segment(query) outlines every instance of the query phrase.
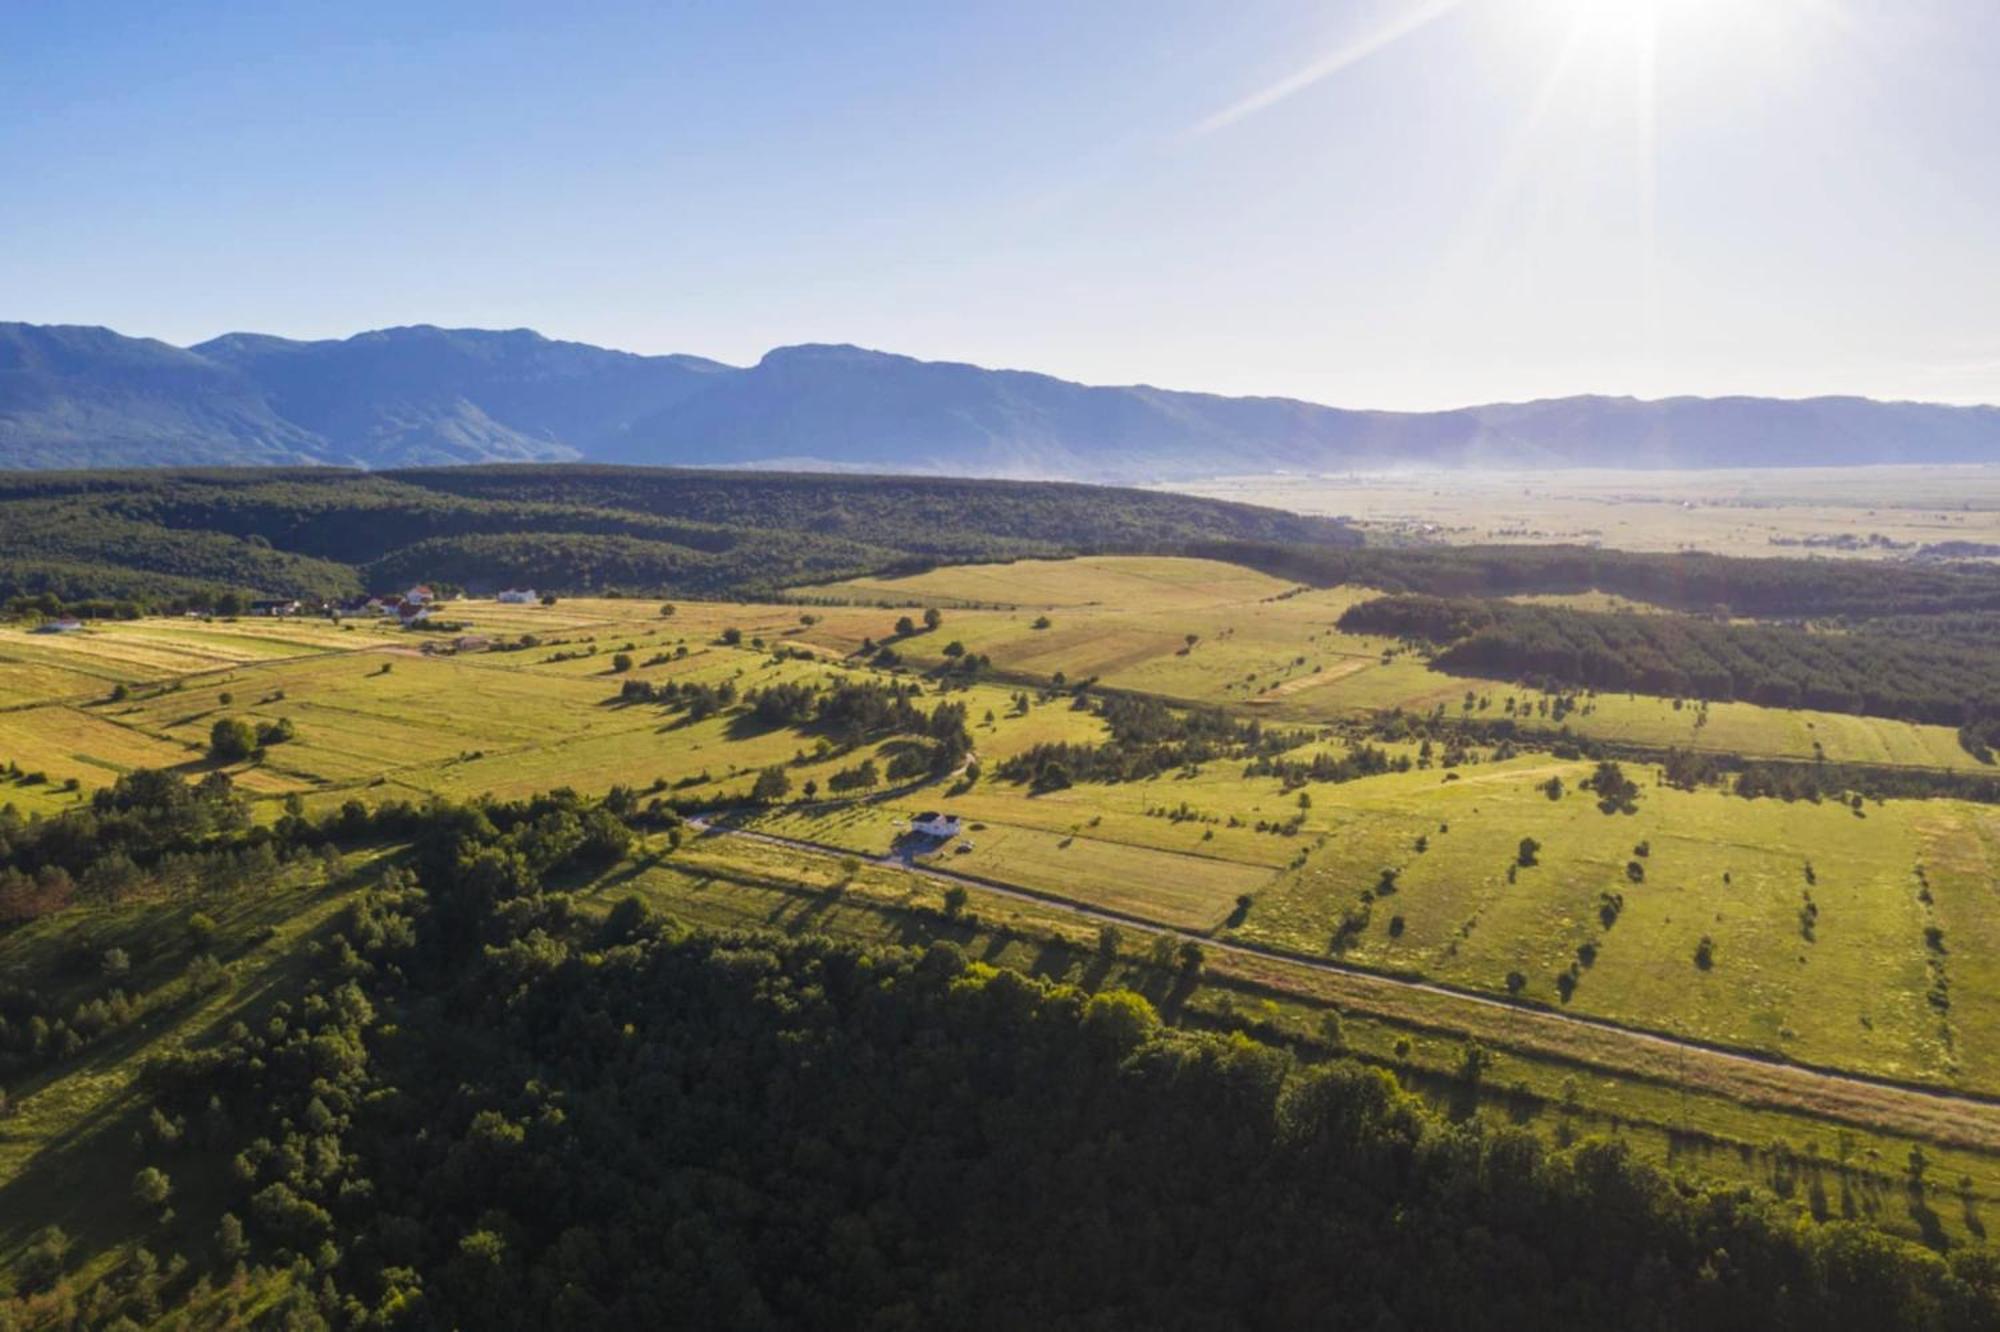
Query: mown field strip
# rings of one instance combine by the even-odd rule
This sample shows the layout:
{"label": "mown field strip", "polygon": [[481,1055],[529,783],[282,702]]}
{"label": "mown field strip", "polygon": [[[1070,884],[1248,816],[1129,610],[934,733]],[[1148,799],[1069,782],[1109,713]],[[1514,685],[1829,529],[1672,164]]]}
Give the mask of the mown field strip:
{"label": "mown field strip", "polygon": [[[1691,1085],[1759,1107],[1796,1110],[1862,1127],[1908,1134],[1942,1144],[1982,1151],[2000,1151],[2000,1100],[1925,1090],[1882,1080],[1802,1066],[1581,1017],[1535,1009],[1429,982],[1372,973],[1337,963],[1290,957],[1119,910],[921,865],[905,864],[907,872],[991,894],[1064,907],[1087,919],[1153,930],[1200,943],[1214,957],[1211,966],[1281,991],[1304,994],[1413,1025],[1464,1034],[1493,1044],[1660,1082]],[[741,837],[816,854],[842,856],[849,852],[797,839],[715,825],[701,825],[704,835]]]}

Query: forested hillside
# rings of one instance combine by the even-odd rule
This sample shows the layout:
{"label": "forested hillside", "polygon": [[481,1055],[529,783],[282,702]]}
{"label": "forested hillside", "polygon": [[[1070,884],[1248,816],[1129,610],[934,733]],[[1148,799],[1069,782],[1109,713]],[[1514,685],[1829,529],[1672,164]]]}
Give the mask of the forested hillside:
{"label": "forested hillside", "polygon": [[1355,539],[1339,522],[1178,495],[1062,484],[671,471],[656,469],[547,466],[375,474],[327,469],[0,474],[0,598],[49,595],[70,603],[94,599],[201,604],[221,591],[330,598],[438,579],[484,593],[517,582],[556,592],[621,590],[706,595],[771,591],[801,581],[957,561],[1109,551],[1157,551],[1218,538],[1336,543]]}

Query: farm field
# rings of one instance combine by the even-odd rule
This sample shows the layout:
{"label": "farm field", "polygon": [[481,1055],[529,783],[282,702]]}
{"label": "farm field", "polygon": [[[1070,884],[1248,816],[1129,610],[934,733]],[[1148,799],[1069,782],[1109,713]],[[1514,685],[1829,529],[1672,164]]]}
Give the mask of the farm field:
{"label": "farm field", "polygon": [[[454,635],[315,623],[146,619],[0,644],[0,759],[43,780],[0,780],[0,802],[27,816],[60,812],[141,766],[204,775],[209,730],[222,717],[294,729],[252,761],[223,765],[264,825],[345,805],[628,789],[700,813],[707,829],[651,827],[623,861],[564,881],[583,931],[633,898],[686,921],[923,946],[950,939],[982,963],[1095,989],[1130,985],[1178,1024],[1280,1040],[1314,1059],[1333,1041],[1449,1113],[1528,1130],[1552,1145],[1599,1133],[1672,1170],[1772,1188],[1816,1216],[1854,1216],[1916,1238],[1975,1241],[2000,1202],[2000,1110],[1915,1089],[2000,1097],[2000,808],[1956,799],[1779,801],[1668,787],[1655,764],[1627,759],[1632,811],[1605,813],[1586,786],[1596,764],[1530,744],[1452,748],[1370,723],[1383,711],[1492,718],[1543,701],[1533,690],[1436,674],[1390,641],[1340,633],[1334,621],[1368,589],[1310,590],[1212,561],[1104,558],[959,568],[801,590],[798,604],[566,598],[549,607],[450,603],[442,614],[498,650],[451,652]],[[168,1008],[180,946],[144,937],[132,916],[88,903],[0,936],[0,981],[36,981],[17,958],[82,957],[80,987],[100,986],[107,949],[130,951],[159,1017],[52,1078],[10,1086],[17,1114],[0,1125],[0,1204],[63,1218],[93,1250],[151,1225],[124,1203],[129,1165],[90,1167],[118,1204],[62,1201],[71,1162],[133,1132],[135,1051],[198,1048],[228,1022],[263,1015],[327,938],[372,852],[334,886],[310,858],[285,862],[281,889],[234,905],[214,927],[229,988]],[[1563,719],[1573,737],[1944,768],[1977,767],[1950,730],[1846,716],[1600,694]],[[870,758],[885,771],[907,735],[844,743],[822,724],[761,725],[744,704],[763,688],[840,682],[911,686],[919,709],[962,703],[973,748],[966,767],[833,797],[835,776]],[[1056,684],[1058,675],[1174,703],[1215,705],[1231,722],[1221,755],[1164,762],[1124,778],[1041,785],[1003,767],[1042,746],[1150,745],[1117,729],[1115,708]],[[713,716],[622,694],[630,683],[731,691]],[[1901,1166],[1916,1145],[1948,1185],[1913,1207]],[[939,844],[906,836],[913,816],[935,808],[960,817],[961,835]],[[973,683],[938,671],[952,642],[992,663]],[[146,903],[152,920],[176,941],[193,929],[179,904]],[[19,1257],[33,1234],[0,1223],[0,1264]],[[757,805],[751,783],[777,767],[786,792]],[[899,634],[897,619],[936,606],[939,625]],[[1309,776],[1313,760],[1343,767],[1344,781]]]}
{"label": "farm field", "polygon": [[1276,505],[1299,512],[1345,516],[1394,539],[1455,544],[1570,542],[1651,551],[1691,549],[1745,556],[1800,554],[1877,559],[1905,558],[1925,544],[1955,541],[2000,544],[2000,472],[1988,465],[1657,472],[1584,469],[1551,473],[1466,471],[1309,477],[1227,479],[1173,488],[1215,498]]}
{"label": "farm field", "polygon": [[[996,668],[1038,677],[1099,678],[1108,686],[1189,702],[1252,709],[1277,721],[1312,724],[1393,708],[1425,713],[1442,704],[1454,715],[1469,691],[1499,707],[1508,695],[1531,707],[1548,696],[1512,683],[1439,674],[1383,638],[1342,633],[1334,624],[1348,607],[1375,594],[1360,588],[1303,590],[1279,580],[1205,561],[1106,557],[946,568],[904,579],[851,581],[800,590],[816,597],[847,595],[905,606],[975,601],[987,608],[954,612],[941,630],[898,645],[906,660],[935,666],[947,642],[990,656]],[[1697,726],[1698,713],[1669,699],[1606,693],[1564,719],[1573,733],[1593,738],[1777,758],[1978,770],[1949,726],[1731,702],[1713,704]],[[992,608],[1003,593],[1018,599],[1012,608]],[[1188,566],[1175,577],[1161,566]]]}
{"label": "farm field", "polygon": [[[1033,792],[995,770],[1034,745],[1102,743],[1104,720],[1042,684],[1059,672],[1290,728],[1288,761],[1350,752],[1333,727],[1382,708],[1459,713],[1469,686],[1492,692],[1484,716],[1532,693],[1441,676],[1388,645],[1331,628],[1360,588],[1312,592],[1212,561],[1105,558],[935,570],[914,578],[814,588],[817,598],[866,592],[896,606],[712,603],[603,598],[514,607],[455,602],[445,610],[510,651],[421,653],[451,636],[310,624],[142,620],[65,638],[58,649],[100,671],[143,660],[151,674],[114,702],[109,689],[0,712],[0,757],[47,780],[0,784],[0,799],[26,814],[55,812],[136,766],[205,771],[204,743],[219,717],[293,725],[294,737],[229,770],[271,818],[290,794],[314,812],[356,800],[515,797],[565,786],[590,796],[621,786],[691,805],[742,803],[760,770],[781,767],[791,793],[772,809],[738,816],[750,827],[875,857],[906,852],[925,863],[1170,925],[1505,996],[1566,1011],[1892,1078],[2000,1092],[2000,1001],[1983,901],[2000,863],[1991,811],[1952,800],[1790,804],[1663,788],[1647,764],[1628,765],[1645,791],[1634,815],[1604,816],[1578,787],[1590,764],[1476,747],[1448,772],[1407,743],[1374,742],[1412,770],[1297,787],[1219,759],[1141,780]],[[842,749],[808,727],[764,727],[730,709],[704,719],[618,696],[624,683],[729,685],[738,697],[772,685],[899,678],[853,654],[870,637],[921,670],[954,641],[991,657],[998,677],[967,686],[920,679],[923,702],[965,704],[979,775],[828,804],[831,777],[869,757],[886,769],[895,740]],[[1952,765],[1972,762],[1942,728],[1733,705],[1674,710],[1669,700],[1603,695],[1565,719],[1575,733],[1647,743],[1701,743],[1748,752]],[[959,844],[909,850],[898,825],[942,802],[967,823]],[[895,607],[945,606],[938,628],[897,637]],[[1510,870],[1524,836],[1542,843],[1536,864]],[[1614,925],[1601,923],[1606,892],[1621,896]],[[1004,586],[1031,603],[996,608]],[[1706,936],[1712,964],[1693,961]]]}

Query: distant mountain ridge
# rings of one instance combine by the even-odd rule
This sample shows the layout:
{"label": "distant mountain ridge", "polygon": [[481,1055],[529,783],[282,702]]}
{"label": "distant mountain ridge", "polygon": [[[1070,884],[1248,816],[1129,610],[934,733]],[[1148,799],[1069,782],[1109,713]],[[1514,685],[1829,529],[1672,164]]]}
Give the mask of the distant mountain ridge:
{"label": "distant mountain ridge", "polygon": [[1430,412],[1357,411],[1289,399],[1077,384],[1047,375],[912,358],[839,344],[780,347],[746,368],[688,355],[645,356],[513,331],[401,327],[316,342],[236,332],[185,349],[100,328],[0,323],[0,469],[320,463],[372,468],[572,459],[654,465],[768,467],[1146,482],[1264,471],[1332,471],[1410,466],[1691,467],[2000,462],[2000,409],[1834,397],[1806,399],[1573,397]]}

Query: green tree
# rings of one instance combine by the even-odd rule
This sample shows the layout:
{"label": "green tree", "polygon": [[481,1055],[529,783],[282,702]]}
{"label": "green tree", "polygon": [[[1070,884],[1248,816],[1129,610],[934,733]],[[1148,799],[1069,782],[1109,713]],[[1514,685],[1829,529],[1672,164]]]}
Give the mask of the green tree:
{"label": "green tree", "polygon": [[941,612],[935,607],[929,607],[923,611],[923,622],[927,630],[935,630],[940,626],[944,618]]}
{"label": "green tree", "polygon": [[132,1183],[133,1198],[142,1205],[157,1209],[165,1207],[172,1194],[172,1184],[167,1174],[156,1167],[148,1166],[136,1171]]}
{"label": "green tree", "polygon": [[209,745],[210,757],[219,762],[235,762],[245,760],[253,756],[257,748],[257,733],[250,722],[242,718],[226,717],[217,720],[211,727]]}
{"label": "green tree", "polygon": [[773,803],[784,798],[791,791],[791,779],[783,766],[775,764],[760,770],[752,789],[752,799],[760,803]]}
{"label": "green tree", "polygon": [[250,1251],[242,1222],[232,1212],[225,1212],[221,1217],[216,1236],[217,1250],[225,1262],[233,1263],[242,1260]]}

